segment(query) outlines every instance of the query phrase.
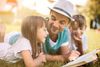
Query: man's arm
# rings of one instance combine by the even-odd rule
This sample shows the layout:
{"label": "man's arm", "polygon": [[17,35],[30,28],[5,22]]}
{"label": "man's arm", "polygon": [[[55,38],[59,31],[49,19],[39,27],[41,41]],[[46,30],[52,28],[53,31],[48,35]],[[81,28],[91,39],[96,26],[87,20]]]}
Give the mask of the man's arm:
{"label": "man's arm", "polygon": [[61,62],[68,61],[68,58],[71,52],[69,48],[66,46],[61,46],[60,49],[60,54],[56,55],[58,54],[54,55],[50,55],[48,54],[46,55],[47,61],[60,61]]}

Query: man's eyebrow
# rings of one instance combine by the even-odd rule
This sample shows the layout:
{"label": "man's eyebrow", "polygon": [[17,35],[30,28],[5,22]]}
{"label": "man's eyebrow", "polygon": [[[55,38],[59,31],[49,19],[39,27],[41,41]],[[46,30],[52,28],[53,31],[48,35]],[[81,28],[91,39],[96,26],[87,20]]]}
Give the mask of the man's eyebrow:
{"label": "man's eyebrow", "polygon": [[61,21],[65,21],[63,18]]}

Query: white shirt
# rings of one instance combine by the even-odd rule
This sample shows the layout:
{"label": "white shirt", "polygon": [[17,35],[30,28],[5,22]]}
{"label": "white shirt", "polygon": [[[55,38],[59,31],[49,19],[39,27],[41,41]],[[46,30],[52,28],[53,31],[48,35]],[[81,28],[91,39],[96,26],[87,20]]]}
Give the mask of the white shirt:
{"label": "white shirt", "polygon": [[0,43],[0,59],[10,62],[14,63],[20,60],[21,59],[22,59],[20,52],[24,50],[29,50],[31,53],[32,55],[32,50],[29,40],[23,37],[20,37],[15,44],[11,45],[10,45],[7,43]]}
{"label": "white shirt", "polygon": [[11,44],[11,45],[17,41],[17,38],[22,34],[20,32],[14,31],[15,32],[11,32],[5,35],[4,40],[4,42]]}
{"label": "white shirt", "polygon": [[87,38],[86,34],[84,33],[82,36],[82,42],[83,46],[82,44],[83,50],[84,51],[86,51],[88,49]]}
{"label": "white shirt", "polygon": [[[56,45],[57,41],[55,42],[50,39],[49,40],[50,46],[52,47]],[[67,46],[69,42],[63,42],[65,43],[61,44],[61,46]]]}

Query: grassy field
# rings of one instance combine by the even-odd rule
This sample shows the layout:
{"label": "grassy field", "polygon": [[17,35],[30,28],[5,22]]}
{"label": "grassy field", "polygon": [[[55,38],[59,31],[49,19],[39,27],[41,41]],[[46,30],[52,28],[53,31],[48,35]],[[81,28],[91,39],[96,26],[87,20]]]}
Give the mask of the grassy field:
{"label": "grassy field", "polygon": [[[100,32],[95,31],[97,30],[88,29],[86,32],[86,33],[88,37],[88,45],[89,49],[88,52],[89,52],[97,48],[100,48]],[[19,62],[15,64],[6,63],[5,61],[0,61],[0,67],[24,67],[24,65],[22,61]],[[20,24],[5,24],[6,26],[6,33],[13,31],[20,31]],[[59,67],[63,64],[62,63],[56,62],[51,62],[49,63],[48,61],[47,65],[46,63],[44,67]],[[98,63],[97,61],[94,65],[89,65],[86,67],[100,67],[100,59]]]}
{"label": "grassy field", "polygon": [[100,48],[100,30],[99,32],[95,30],[89,30],[87,31],[88,41],[89,51],[94,50],[92,49]]}

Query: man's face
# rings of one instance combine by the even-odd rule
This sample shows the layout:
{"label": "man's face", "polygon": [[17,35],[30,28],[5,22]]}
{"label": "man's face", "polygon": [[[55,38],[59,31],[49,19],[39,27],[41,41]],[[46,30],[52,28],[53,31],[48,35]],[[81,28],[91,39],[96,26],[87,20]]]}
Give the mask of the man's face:
{"label": "man's face", "polygon": [[48,20],[48,24],[47,28],[48,26],[48,31],[52,33],[53,34],[57,34],[62,31],[63,31],[65,26],[68,24],[69,20],[66,16],[60,14],[53,11],[51,11],[51,12],[50,16],[51,14],[49,21]]}

